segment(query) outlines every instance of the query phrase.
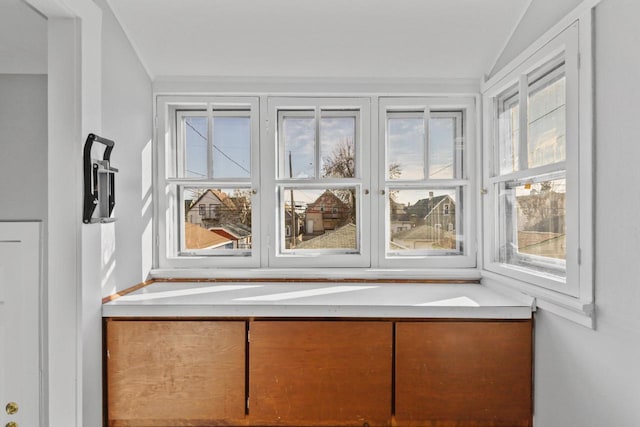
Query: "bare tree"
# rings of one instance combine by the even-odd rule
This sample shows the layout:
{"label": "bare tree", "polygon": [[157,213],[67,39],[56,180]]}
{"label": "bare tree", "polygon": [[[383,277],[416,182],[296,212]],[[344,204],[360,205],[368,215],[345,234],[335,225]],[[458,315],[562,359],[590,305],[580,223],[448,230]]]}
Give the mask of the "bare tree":
{"label": "bare tree", "polygon": [[353,139],[349,138],[345,138],[338,144],[331,154],[323,159],[322,172],[323,177],[327,177],[350,178],[355,177],[355,160]]}
{"label": "bare tree", "polygon": [[402,169],[400,164],[398,162],[394,162],[390,164],[389,165],[388,175],[389,179],[396,179],[400,177],[402,173]]}
{"label": "bare tree", "polygon": [[[353,140],[350,138],[345,138],[339,143],[331,154],[323,159],[322,171],[323,177],[335,177],[350,178],[355,177],[355,157]],[[400,177],[402,173],[402,166],[397,162],[389,163],[388,175],[389,179],[395,179]]]}
{"label": "bare tree", "polygon": [[247,189],[245,190],[236,189],[234,192],[234,202],[239,212],[239,219],[242,224],[250,226],[251,224],[251,217],[252,213],[251,204],[251,191]]}
{"label": "bare tree", "polygon": [[[355,157],[353,140],[350,138],[345,138],[337,145],[332,153],[323,159],[322,171],[323,177],[337,177],[348,178],[355,177]],[[336,191],[335,194],[345,203],[352,207],[354,206],[355,196],[353,190],[347,190],[343,191]],[[398,162],[389,163],[388,174],[388,179],[394,179],[399,178],[402,173],[402,167]],[[394,201],[397,196],[397,191],[391,191],[389,197]]]}
{"label": "bare tree", "polygon": [[[353,140],[350,138],[345,138],[336,146],[331,154],[323,159],[322,170],[323,177],[327,177],[350,178],[355,177],[355,157]],[[344,190],[334,190],[332,191],[339,199],[350,207],[352,212],[352,221],[355,221],[355,189],[346,189]],[[400,177],[402,173],[401,164],[394,162],[389,165],[389,170],[388,175],[391,180]],[[393,201],[397,196],[397,191],[392,191],[389,196]]]}
{"label": "bare tree", "polygon": [[230,196],[221,192],[224,198],[216,208],[217,219],[220,225],[229,224],[242,224],[247,226],[251,226],[251,194],[250,190],[240,189],[235,189],[232,196]]}
{"label": "bare tree", "polygon": [[[400,177],[402,173],[402,169],[400,164],[396,162],[392,162],[394,163],[389,164],[388,173],[388,178],[391,179],[396,179]],[[395,202],[397,198],[398,194],[398,190],[393,190],[389,192],[389,198]]]}

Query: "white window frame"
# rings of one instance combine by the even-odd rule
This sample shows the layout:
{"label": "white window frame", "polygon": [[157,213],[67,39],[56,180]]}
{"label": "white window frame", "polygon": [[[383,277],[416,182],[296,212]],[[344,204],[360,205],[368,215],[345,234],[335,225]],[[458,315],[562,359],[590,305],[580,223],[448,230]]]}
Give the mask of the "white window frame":
{"label": "white window frame", "polygon": [[[269,196],[264,197],[263,203],[268,212],[276,212],[275,218],[268,218],[265,226],[268,243],[268,267],[371,267],[371,219],[369,214],[371,202],[370,187],[371,116],[370,111],[370,97],[268,97],[268,110],[267,143],[263,144],[261,154],[266,165],[273,165],[272,168],[263,167],[262,180]],[[355,188],[358,195],[356,199],[357,251],[336,249],[316,250],[283,249],[284,235],[281,225],[283,220],[280,216],[285,202],[282,192],[286,188],[315,189]],[[355,142],[356,176],[352,178],[320,178],[319,173],[321,167],[319,134],[321,110],[338,110],[327,117],[342,115],[339,110],[357,110]],[[292,111],[304,111],[307,118],[309,111],[314,111],[316,135],[316,145],[315,164],[316,178],[302,179],[279,178],[282,159],[278,158],[280,151],[280,130],[282,111],[290,115]],[[354,114],[344,113],[350,116]]]}
{"label": "white window frame", "polygon": [[[378,183],[380,200],[378,205],[380,222],[384,222],[384,234],[379,236],[379,265],[383,268],[469,268],[477,266],[476,237],[476,225],[472,213],[476,211],[476,200],[474,196],[477,192],[475,152],[477,143],[476,132],[476,99],[468,97],[411,97],[382,97],[379,101],[378,126],[379,142],[378,146],[379,166]],[[443,251],[435,251],[413,250],[393,252],[388,250],[388,238],[390,234],[388,194],[391,189],[414,189],[434,190],[443,189],[462,189],[462,197],[457,196],[456,218],[456,230],[460,230],[462,224],[464,253],[454,254]],[[416,113],[424,116],[425,124],[425,144],[424,163],[425,177],[421,180],[388,179],[386,168],[387,132],[388,116],[401,117],[407,112],[411,112],[407,117],[417,117]],[[432,112],[436,114],[442,111],[462,111],[462,135],[464,139],[463,157],[455,156],[455,170],[461,171],[461,162],[465,165],[462,177],[450,179],[436,179],[428,177],[429,137],[429,118]]]}
{"label": "white window frame", "polygon": [[[484,141],[483,146],[483,234],[484,250],[482,270],[482,283],[504,289],[514,289],[537,298],[539,306],[571,319],[586,326],[593,326],[593,167],[593,116],[592,13],[593,3],[578,8],[550,30],[483,86]],[[495,153],[496,117],[496,97],[518,83],[522,90],[524,77],[555,57],[564,51],[567,98],[566,103],[567,118],[566,125],[566,159],[563,163],[567,185],[566,200],[566,278],[536,272],[526,268],[502,264],[497,259],[497,232],[495,228],[497,212],[497,196],[495,192],[496,172],[499,162]],[[513,180],[535,174],[541,175],[558,171],[558,163],[509,174]],[[527,133],[527,128],[520,124],[520,133]]]}
{"label": "white window frame", "polygon": [[[528,137],[528,100],[531,89],[562,74],[567,81],[577,82],[577,49],[575,45],[577,28],[570,27],[550,46],[545,55],[537,65],[535,71],[519,75],[516,83],[517,91],[513,94],[513,86],[507,89],[507,100],[518,97],[519,115],[518,165],[517,170],[505,173],[501,172],[500,141],[498,119],[496,115],[500,110],[504,92],[494,98],[492,116],[493,156],[488,184],[491,194],[494,198],[494,220],[498,221],[500,208],[499,194],[495,194],[497,185],[510,183],[531,184],[557,179],[566,178],[567,168],[577,168],[577,158],[573,156],[564,160],[535,167],[529,168]],[[498,269],[502,266],[529,274],[533,269],[546,270],[548,273],[534,272],[531,279],[540,285],[555,289],[567,282],[561,277],[567,270],[567,261],[523,253],[515,254],[520,263],[503,264],[495,260]],[[565,110],[567,114],[565,139],[567,148],[566,158],[573,153],[578,144],[578,137],[572,124],[577,124],[578,110],[574,106],[578,105],[578,86],[572,83],[566,86]],[[494,234],[492,260],[499,258],[500,232]],[[564,47],[559,55],[553,58],[547,56],[558,50],[558,43]],[[572,242],[568,242],[566,253],[574,250]],[[576,225],[570,222],[565,226],[570,229]],[[514,228],[514,241],[517,241],[517,232]],[[558,67],[562,67],[561,73]]]}
{"label": "white window frame", "polygon": [[[260,267],[260,245],[261,239],[259,214],[260,210],[260,175],[259,140],[260,130],[259,97],[209,96],[157,96],[157,170],[154,188],[157,207],[157,255],[159,264],[165,268],[238,267]],[[181,227],[185,212],[182,193],[185,187],[220,188],[245,188],[251,193],[252,215],[252,250],[236,249],[184,250],[184,238]],[[226,110],[248,110],[251,123],[251,165],[249,178],[213,178],[211,170],[212,164],[212,131],[211,118],[218,116],[233,116],[238,114]],[[176,128],[180,111],[187,108],[205,109],[207,113],[199,113],[208,117],[208,157],[207,162],[208,178],[178,177],[178,165],[184,163],[184,140],[177,135],[180,130]]]}
{"label": "white window frame", "polygon": [[[155,93],[155,114],[154,211],[155,258],[153,274],[157,277],[216,277],[220,274],[251,277],[280,277],[295,270],[298,277],[396,277],[404,277],[477,280],[479,276],[476,245],[477,215],[473,215],[477,201],[477,190],[475,145],[479,138],[479,112],[477,107],[480,97],[468,90],[435,96],[418,92],[409,95],[402,91],[396,95],[375,93],[373,85],[369,91],[347,93],[331,90],[317,92],[272,94],[259,91],[246,94],[222,90],[217,94],[205,88],[196,94],[175,95],[171,93]],[[414,106],[428,101],[441,111],[464,111],[465,163],[465,183],[464,210],[465,255],[412,256],[383,260],[386,242],[382,233],[385,196],[380,192],[385,188],[384,157],[385,144],[380,140],[379,105],[387,99],[395,99],[403,106]],[[177,148],[172,141],[175,136],[175,116],[169,116],[169,107],[208,109],[208,103],[227,106],[251,105],[252,116],[259,119],[252,121],[251,188],[253,193],[252,251],[245,256],[229,250],[179,254],[180,232],[179,219],[184,217],[184,206],[177,203],[179,186],[213,188],[247,186],[247,181],[216,179],[214,187],[198,178],[175,178],[174,170],[179,160]],[[320,178],[316,180],[290,180],[278,178],[278,110],[296,111],[316,109],[332,110],[330,117],[340,113],[341,109],[359,111],[355,147],[357,159],[356,178]],[[324,188],[355,187],[359,193],[357,211],[359,226],[359,253],[337,250],[281,251],[276,233],[279,222],[278,204],[284,199],[278,196],[278,184],[290,188],[290,184],[300,188]],[[431,188],[454,188],[450,180],[433,179]],[[318,156],[317,171],[322,167]],[[409,187],[416,183],[403,183]]]}

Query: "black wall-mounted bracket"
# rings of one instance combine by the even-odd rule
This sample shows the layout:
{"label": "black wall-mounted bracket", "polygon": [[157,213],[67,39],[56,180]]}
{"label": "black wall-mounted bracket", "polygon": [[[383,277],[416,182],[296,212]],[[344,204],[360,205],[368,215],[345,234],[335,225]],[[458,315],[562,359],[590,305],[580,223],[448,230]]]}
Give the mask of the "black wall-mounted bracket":
{"label": "black wall-mounted bracket", "polygon": [[[110,157],[115,144],[113,141],[90,133],[85,141],[83,156],[84,184],[83,221],[85,224],[94,223],[104,223],[116,221],[111,216],[115,203],[115,174],[119,170],[110,166]],[[98,142],[106,146],[102,160],[93,160],[91,157],[91,151],[94,142]],[[97,207],[98,209],[98,217],[92,217]]]}

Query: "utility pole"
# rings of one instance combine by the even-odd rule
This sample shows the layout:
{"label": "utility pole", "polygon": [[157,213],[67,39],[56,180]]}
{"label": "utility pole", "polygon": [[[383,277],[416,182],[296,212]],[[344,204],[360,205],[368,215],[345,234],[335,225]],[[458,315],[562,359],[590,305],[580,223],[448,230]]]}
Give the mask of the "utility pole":
{"label": "utility pole", "polygon": [[[290,190],[291,208],[291,239],[290,248],[294,248],[296,241],[296,228],[295,211],[294,196],[293,189]],[[289,166],[290,178],[293,178],[292,171],[292,154],[289,150]]]}

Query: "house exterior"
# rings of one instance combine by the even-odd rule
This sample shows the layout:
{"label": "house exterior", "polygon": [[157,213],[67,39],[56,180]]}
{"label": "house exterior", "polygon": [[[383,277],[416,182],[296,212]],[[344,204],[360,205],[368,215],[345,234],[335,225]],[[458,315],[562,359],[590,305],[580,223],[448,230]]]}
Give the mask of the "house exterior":
{"label": "house exterior", "polygon": [[285,236],[289,241],[292,236],[292,230],[293,232],[293,236],[297,240],[302,239],[303,223],[303,217],[295,211],[293,213],[293,230],[292,227],[292,214],[291,210],[290,205],[285,205],[284,212],[284,224]]}
{"label": "house exterior", "polygon": [[208,189],[193,201],[191,205],[186,212],[186,222],[198,225],[204,228],[209,228],[220,225],[230,218],[239,219],[239,209],[234,202],[232,198],[222,191],[214,189]]}
{"label": "house exterior", "polygon": [[350,206],[344,202],[330,190],[326,190],[313,202],[308,205],[305,211],[305,234],[310,235],[314,235],[321,234],[328,230],[334,230],[339,227],[352,221],[354,212]]}
{"label": "house exterior", "polygon": [[390,211],[390,232],[392,236],[397,233],[404,230],[409,230],[415,226],[415,222],[412,222],[409,214],[407,211],[407,206],[392,199],[390,199],[390,203],[389,207]]}
{"label": "house exterior", "polygon": [[435,228],[439,228],[451,232],[455,231],[455,225],[456,219],[455,210],[455,201],[449,195],[435,196],[431,191],[428,198],[418,200],[415,204],[406,208],[407,213],[411,221],[416,225],[420,225],[425,224]]}
{"label": "house exterior", "polygon": [[207,230],[231,241],[232,242],[231,249],[250,249],[252,244],[252,236],[250,227],[240,223],[234,224],[226,223],[222,226],[212,227]]}
{"label": "house exterior", "polygon": [[566,224],[565,193],[561,193],[550,190],[544,191],[533,191],[528,195],[518,196],[516,200],[517,208],[517,240],[518,252],[561,259],[566,259]]}
{"label": "house exterior", "polygon": [[[185,213],[185,233],[188,239],[195,239],[197,234],[202,234],[194,229],[194,225],[213,234],[226,243],[215,248],[242,249],[250,249],[252,245],[250,203],[246,196],[228,196],[225,192],[215,189],[208,189],[196,199],[190,203]],[[204,241],[210,240],[204,237]]]}
{"label": "house exterior", "polygon": [[392,250],[437,249],[453,249],[457,248],[455,202],[449,195],[435,196],[431,192],[429,198],[419,200],[414,205],[408,206],[393,202],[390,207],[390,241]]}

